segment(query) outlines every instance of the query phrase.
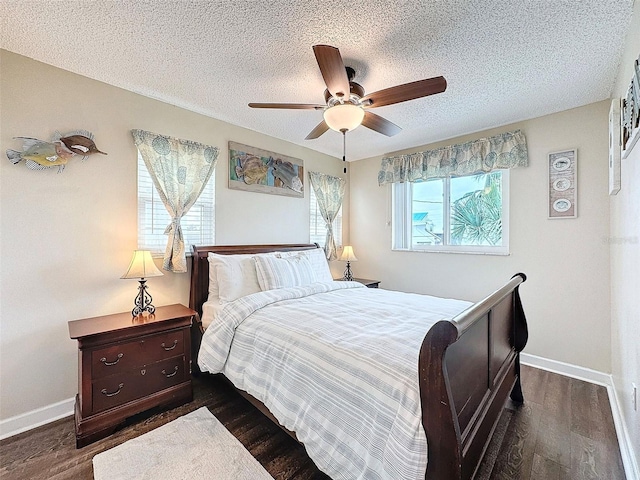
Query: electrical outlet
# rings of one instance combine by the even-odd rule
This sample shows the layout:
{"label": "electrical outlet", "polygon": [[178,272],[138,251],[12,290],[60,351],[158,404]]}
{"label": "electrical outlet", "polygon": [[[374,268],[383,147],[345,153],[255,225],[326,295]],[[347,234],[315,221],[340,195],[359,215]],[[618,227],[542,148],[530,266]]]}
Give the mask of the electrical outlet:
{"label": "electrical outlet", "polygon": [[635,384],[636,383],[632,383],[632,406],[634,411],[637,411],[638,405],[637,400],[638,402],[637,393],[637,388]]}

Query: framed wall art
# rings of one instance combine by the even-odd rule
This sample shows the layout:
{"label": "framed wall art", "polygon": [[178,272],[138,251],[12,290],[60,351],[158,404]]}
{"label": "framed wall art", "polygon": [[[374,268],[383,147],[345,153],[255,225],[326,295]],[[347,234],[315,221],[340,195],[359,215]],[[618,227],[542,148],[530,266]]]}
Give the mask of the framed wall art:
{"label": "framed wall art", "polygon": [[304,194],[303,184],[304,174],[303,161],[295,158],[230,141],[229,146],[229,188],[240,190],[263,193],[289,196],[303,198]]}
{"label": "framed wall art", "polygon": [[550,153],[548,156],[548,218],[552,219],[573,218],[577,217],[577,149],[571,149]]}
{"label": "framed wall art", "polygon": [[622,159],[627,157],[640,137],[640,55],[634,63],[633,75],[626,96],[622,101],[621,124],[622,133],[621,131]]}
{"label": "framed wall art", "polygon": [[621,155],[621,136],[620,107],[621,103],[619,98],[614,98],[612,101],[609,114],[609,194],[614,195],[619,192],[621,183],[621,173],[620,169]]}

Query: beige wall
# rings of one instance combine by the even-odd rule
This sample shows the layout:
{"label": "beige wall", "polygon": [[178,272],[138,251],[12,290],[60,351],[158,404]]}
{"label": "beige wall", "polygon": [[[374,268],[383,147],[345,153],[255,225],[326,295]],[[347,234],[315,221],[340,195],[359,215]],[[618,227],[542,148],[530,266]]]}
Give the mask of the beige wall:
{"label": "beige wall", "polygon": [[[121,280],[137,242],[136,150],[129,130],[139,128],[217,146],[221,149],[216,172],[216,244],[309,242],[308,182],[304,199],[229,190],[226,185],[228,170],[227,141],[232,140],[304,159],[304,168],[342,176],[342,164],[340,160],[83,77],[0,50],[1,96],[0,144],[3,149],[21,149],[21,143],[13,136],[32,136],[48,140],[55,130],[66,131],[81,128],[94,132],[98,147],[109,156],[92,156],[86,161],[72,160],[63,173],[29,171],[23,164],[13,165],[5,158],[0,160],[0,420],[73,397],[77,391],[77,352],[75,342],[68,338],[67,321],[129,310],[136,292],[136,281]],[[168,274],[148,281],[155,305],[188,302],[189,274]],[[344,214],[348,222],[348,203]]]}
{"label": "beige wall", "polygon": [[[380,157],[352,162],[350,177],[350,202],[353,213],[350,224],[351,242],[360,261],[355,265],[356,275],[382,280],[381,287],[477,301],[504,283],[516,272],[526,272],[528,280],[521,289],[529,324],[530,337],[525,352],[532,354],[605,372],[610,372],[609,247],[609,217],[607,171],[608,138],[607,133],[608,105],[606,101],[580,108],[413,149],[417,151],[470,140],[518,128],[522,129],[527,137],[530,167],[510,170],[510,256],[497,256],[391,251],[390,186],[377,187]],[[547,220],[547,153],[573,147],[578,149],[578,219]]]}
{"label": "beige wall", "polygon": [[[628,158],[621,160],[621,191],[616,195],[610,197],[611,217],[610,242],[611,270],[612,367],[612,373],[624,423],[635,451],[636,469],[640,464],[640,404],[637,411],[633,411],[631,399],[631,386],[633,382],[638,388],[638,400],[640,403],[640,319],[638,295],[640,291],[640,140]],[[629,35],[623,55],[613,96],[615,98],[625,97],[631,79],[634,60],[640,55],[640,1],[636,1]]]}

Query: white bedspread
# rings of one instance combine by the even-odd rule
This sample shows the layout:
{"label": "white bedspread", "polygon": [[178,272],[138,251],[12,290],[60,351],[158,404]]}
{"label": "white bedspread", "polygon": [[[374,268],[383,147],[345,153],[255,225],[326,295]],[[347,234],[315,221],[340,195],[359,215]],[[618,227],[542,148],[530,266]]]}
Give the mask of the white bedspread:
{"label": "white bedspread", "polygon": [[354,282],[335,282],[254,293],[225,305],[204,335],[198,359],[201,370],[213,373],[222,372],[239,388],[248,392],[263,402],[283,426],[294,432],[318,467],[334,480],[345,479],[424,479],[427,460],[426,436],[422,427],[417,368],[419,349],[427,330],[437,321],[453,317],[469,306],[468,302],[368,288]]}

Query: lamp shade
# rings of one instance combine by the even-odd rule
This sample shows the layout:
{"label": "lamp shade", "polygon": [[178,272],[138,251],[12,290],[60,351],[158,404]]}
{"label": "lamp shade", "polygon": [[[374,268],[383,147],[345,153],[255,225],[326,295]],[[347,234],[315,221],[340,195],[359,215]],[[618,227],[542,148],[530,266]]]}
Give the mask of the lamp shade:
{"label": "lamp shade", "polygon": [[156,267],[151,255],[151,252],[146,250],[135,250],[131,262],[127,271],[121,278],[124,279],[135,279],[154,277],[163,275],[163,273]]}
{"label": "lamp shade", "polygon": [[354,129],[362,123],[365,113],[362,107],[349,103],[337,104],[326,109],[323,114],[325,122],[330,128],[336,131],[349,131]]}
{"label": "lamp shade", "polygon": [[355,255],[354,254],[352,246],[344,246],[342,253],[339,259],[341,261],[357,261],[357,259]]}

